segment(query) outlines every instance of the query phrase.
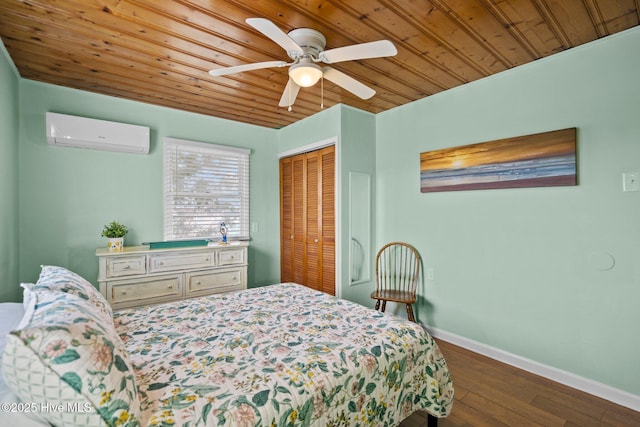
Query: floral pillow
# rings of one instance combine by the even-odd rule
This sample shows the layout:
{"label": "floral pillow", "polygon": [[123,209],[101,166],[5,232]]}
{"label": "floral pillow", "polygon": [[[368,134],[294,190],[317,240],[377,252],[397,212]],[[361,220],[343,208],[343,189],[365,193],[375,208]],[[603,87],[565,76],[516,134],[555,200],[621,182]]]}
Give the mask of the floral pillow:
{"label": "floral pillow", "polygon": [[84,278],[77,274],[65,268],[57,266],[50,266],[44,265],[42,268],[39,278],[35,285],[30,286],[32,291],[44,290],[60,291],[76,295],[83,299],[88,301],[95,306],[101,316],[106,320],[112,321],[113,317],[113,313],[110,305],[99,291],[89,282]]}
{"label": "floral pillow", "polygon": [[55,425],[136,426],[140,424],[140,404],[132,366],[128,355],[111,322],[107,323],[95,311],[94,306],[79,296],[63,292],[40,290],[33,293],[30,299],[34,306],[24,314],[29,317],[22,321],[23,328],[12,331],[8,336],[1,367],[7,384],[22,401],[36,406],[40,416]]}

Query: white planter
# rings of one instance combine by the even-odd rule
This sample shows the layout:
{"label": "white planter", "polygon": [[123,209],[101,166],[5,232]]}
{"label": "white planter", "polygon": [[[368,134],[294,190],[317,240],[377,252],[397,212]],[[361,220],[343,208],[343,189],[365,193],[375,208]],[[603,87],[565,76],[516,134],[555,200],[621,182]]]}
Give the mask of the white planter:
{"label": "white planter", "polygon": [[123,237],[118,237],[120,238],[108,238],[107,247],[108,245],[108,251],[111,252],[122,252],[124,247],[123,244]]}

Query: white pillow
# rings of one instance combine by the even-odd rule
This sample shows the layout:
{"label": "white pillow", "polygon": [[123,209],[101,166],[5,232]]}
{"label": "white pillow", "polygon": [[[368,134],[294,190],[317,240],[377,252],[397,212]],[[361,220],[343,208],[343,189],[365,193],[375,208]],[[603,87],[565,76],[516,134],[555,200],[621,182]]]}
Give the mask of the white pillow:
{"label": "white pillow", "polygon": [[[30,417],[26,411],[18,411],[18,404],[21,402],[17,395],[11,390],[3,380],[2,369],[0,364],[0,404],[16,405],[13,408],[9,405],[9,411],[4,410],[1,412],[2,424],[13,427],[32,427],[51,426],[47,422]],[[6,342],[8,332],[17,327],[23,317],[24,312],[23,305],[19,303],[0,303],[0,354],[3,354]],[[15,407],[16,411],[12,411]]]}
{"label": "white pillow", "polygon": [[31,291],[34,284],[30,283],[21,283],[21,285],[20,285],[23,289],[23,306],[25,310],[30,306],[30,302],[29,299],[31,295]]}
{"label": "white pillow", "polygon": [[99,426],[116,425],[140,425],[140,404],[131,361],[111,321],[103,320],[104,313],[97,311],[94,305],[80,296],[71,293],[43,290],[34,291],[30,299],[34,314],[24,324],[24,328],[9,332],[2,362],[2,368],[7,384],[23,402],[61,406],[63,411],[41,411],[38,415],[55,425]]}
{"label": "white pillow", "polygon": [[34,299],[35,295],[30,286],[32,284],[24,284],[24,283],[20,285],[23,287],[23,315],[20,322],[13,329],[22,329],[30,322],[35,310],[36,302]]}

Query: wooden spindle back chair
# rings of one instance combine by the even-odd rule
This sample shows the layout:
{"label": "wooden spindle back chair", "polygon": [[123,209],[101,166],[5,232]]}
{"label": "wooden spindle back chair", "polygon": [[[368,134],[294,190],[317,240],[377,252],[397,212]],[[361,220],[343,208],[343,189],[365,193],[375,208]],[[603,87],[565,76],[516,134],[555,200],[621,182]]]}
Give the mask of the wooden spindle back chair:
{"label": "wooden spindle back chair", "polygon": [[376,289],[370,296],[376,300],[375,309],[385,312],[387,300],[406,304],[407,317],[411,321],[415,321],[412,304],[416,302],[416,292],[419,279],[420,261],[419,255],[415,248],[405,242],[392,242],[383,246],[379,251],[376,257]]}

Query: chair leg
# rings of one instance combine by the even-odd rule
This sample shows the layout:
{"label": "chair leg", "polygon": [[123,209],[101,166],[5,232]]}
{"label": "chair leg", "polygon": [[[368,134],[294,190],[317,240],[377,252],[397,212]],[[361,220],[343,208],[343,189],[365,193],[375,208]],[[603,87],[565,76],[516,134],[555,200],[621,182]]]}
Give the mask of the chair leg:
{"label": "chair leg", "polygon": [[410,304],[406,304],[406,308],[408,320],[414,322],[415,322],[414,314],[413,312],[412,305]]}
{"label": "chair leg", "polygon": [[382,303],[382,307],[381,311],[384,312],[385,312],[386,308],[386,301],[385,299]]}
{"label": "chair leg", "polygon": [[381,300],[376,300],[375,309],[375,310],[379,310],[381,302]]}

